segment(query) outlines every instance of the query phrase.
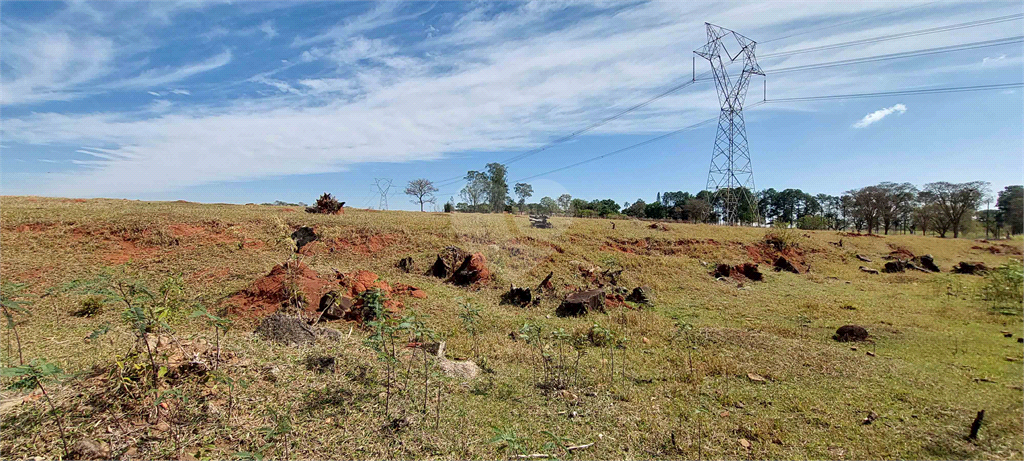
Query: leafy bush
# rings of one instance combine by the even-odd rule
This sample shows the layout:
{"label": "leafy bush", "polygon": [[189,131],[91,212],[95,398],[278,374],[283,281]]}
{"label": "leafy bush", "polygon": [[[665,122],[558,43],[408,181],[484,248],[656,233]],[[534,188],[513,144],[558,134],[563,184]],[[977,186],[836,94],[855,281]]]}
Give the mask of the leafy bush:
{"label": "leafy bush", "polygon": [[102,312],[104,304],[101,296],[97,295],[93,295],[83,299],[80,304],[80,308],[72,315],[79,317],[92,317],[97,315]]}
{"label": "leafy bush", "polygon": [[797,226],[799,229],[810,230],[820,230],[827,229],[829,223],[827,218],[820,216],[807,215],[797,219]]}
{"label": "leafy bush", "polygon": [[792,228],[775,226],[765,234],[764,241],[779,251],[797,247],[800,236],[798,232]]}
{"label": "leafy bush", "polygon": [[1020,261],[1015,260],[1006,263],[1000,267],[989,270],[985,275],[985,281],[981,290],[981,296],[985,300],[993,303],[993,308],[1006,313],[1019,313],[1024,311],[1024,277],[1024,267]]}

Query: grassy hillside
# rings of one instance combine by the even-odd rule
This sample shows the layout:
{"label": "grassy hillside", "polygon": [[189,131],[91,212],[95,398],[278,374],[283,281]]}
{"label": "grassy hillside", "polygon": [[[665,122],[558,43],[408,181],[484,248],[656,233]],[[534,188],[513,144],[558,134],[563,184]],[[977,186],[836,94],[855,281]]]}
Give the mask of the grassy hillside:
{"label": "grassy hillside", "polygon": [[[984,242],[903,235],[882,237],[788,230],[781,235],[810,270],[801,274],[772,271],[765,229],[675,224],[653,229],[641,222],[553,218],[554,229],[532,229],[526,217],[347,210],[343,215],[309,215],[296,208],[160,202],[3,197],[0,268],[5,282],[20,284],[31,315],[16,315],[24,360],[42,358],[63,368],[64,375],[43,381],[65,423],[69,445],[87,439],[114,458],[166,458],[506,458],[527,453],[586,459],[695,458],[959,458],[1018,459],[1022,458],[1022,358],[1020,301],[985,301],[983,288],[992,278],[948,273],[959,261],[980,261],[993,268],[1020,259],[1021,241]],[[83,299],[122,280],[157,287],[168,277],[179,273],[185,290],[165,318],[176,342],[214,342],[214,328],[189,315],[199,302],[213,313],[224,313],[235,295],[284,261],[297,258],[329,281],[336,272],[372,271],[391,284],[408,284],[425,291],[426,299],[405,297],[400,316],[416,311],[427,327],[448,341],[448,357],[475,359],[485,371],[470,382],[441,376],[418,349],[398,346],[397,389],[385,394],[386,368],[366,342],[370,331],[353,323],[330,322],[344,337],[298,348],[272,343],[252,333],[260,319],[238,315],[221,344],[224,361],[215,374],[160,376],[155,393],[145,382],[146,359],[131,356],[136,337],[123,319],[124,305],[108,301],[96,316],[76,317]],[[57,420],[41,396],[13,388],[4,392],[0,457],[62,456]],[[594,285],[587,270],[621,269],[620,286],[652,288],[654,306],[627,304],[577,318],[559,318],[553,313],[564,294]],[[462,288],[423,274],[438,252],[448,244],[483,254],[494,277],[487,285]],[[893,251],[933,257],[943,273],[867,274],[859,266],[879,269]],[[551,271],[555,289],[537,305],[524,308],[499,303],[509,284],[534,287]],[[760,263],[764,281],[712,278],[715,264]],[[543,353],[565,364],[572,382],[562,390],[545,386]],[[854,323],[868,328],[871,343],[838,343],[831,338],[838,326]],[[289,234],[300,226],[312,226],[323,240],[296,256]],[[480,309],[479,331],[474,341],[460,316],[466,302]],[[309,370],[309,357],[334,357],[335,366],[323,373]],[[525,322],[543,329],[540,344],[517,337]],[[584,341],[607,329],[621,342],[619,347]],[[978,440],[965,439],[977,411],[986,410]],[[4,365],[18,359],[4,329]],[[416,270],[403,273],[395,263],[410,255]],[[86,338],[105,325],[110,332]],[[383,417],[386,398],[391,418]]]}

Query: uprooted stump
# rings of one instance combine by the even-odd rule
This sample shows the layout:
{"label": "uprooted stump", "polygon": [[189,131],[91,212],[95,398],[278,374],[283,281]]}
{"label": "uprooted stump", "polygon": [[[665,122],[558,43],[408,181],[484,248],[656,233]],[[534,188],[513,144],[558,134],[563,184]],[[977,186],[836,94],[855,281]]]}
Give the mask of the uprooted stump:
{"label": "uprooted stump", "polygon": [[905,272],[906,268],[906,264],[902,261],[899,260],[895,261],[886,262],[881,272],[890,273],[900,273]]}
{"label": "uprooted stump", "polygon": [[933,256],[928,254],[922,256],[914,258],[914,262],[922,267],[928,271],[937,273],[941,271],[939,267],[935,264]]}
{"label": "uprooted stump", "polygon": [[297,252],[303,248],[307,244],[317,240],[319,238],[311,227],[302,227],[291,233],[291,238],[295,243]]}
{"label": "uprooted stump", "polygon": [[544,228],[542,229],[552,228],[552,224],[548,222],[549,217],[545,215],[530,215],[529,218],[532,227],[537,228]]}
{"label": "uprooted stump", "polygon": [[838,329],[833,337],[834,340],[841,342],[854,342],[865,341],[869,335],[867,331],[864,327],[857,325],[844,325]]}
{"label": "uprooted stump", "polygon": [[875,269],[864,267],[866,266],[860,266],[859,269],[860,271],[865,272],[871,274],[879,274],[879,271]]}
{"label": "uprooted stump", "polygon": [[733,270],[742,274],[747,278],[753,281],[759,281],[763,280],[763,274],[759,271],[757,263],[745,263],[735,267]]}
{"label": "uprooted stump", "polygon": [[640,286],[642,287],[637,287],[624,299],[627,301],[643,304],[653,304],[654,299],[652,289],[646,286]]}
{"label": "uprooted stump", "polygon": [[984,263],[978,262],[971,263],[969,262],[960,262],[959,265],[953,267],[952,271],[958,274],[979,275],[989,270]]}
{"label": "uprooted stump", "polygon": [[469,254],[460,248],[453,246],[449,246],[439,252],[435,261],[426,274],[438,278],[447,278],[452,275]]}
{"label": "uprooted stump", "polygon": [[404,272],[409,273],[413,271],[414,267],[413,258],[411,257],[404,257],[397,263],[397,267]]}
{"label": "uprooted stump", "polygon": [[553,271],[551,271],[540,283],[537,288],[537,292],[546,291],[554,290],[554,286],[551,280],[553,276]]}
{"label": "uprooted stump", "polygon": [[718,264],[715,270],[712,274],[713,277],[717,279],[720,278],[727,278],[731,275],[732,267],[726,264]]}
{"label": "uprooted stump", "polygon": [[556,315],[560,317],[581,316],[593,311],[604,312],[604,307],[605,293],[603,289],[597,289],[588,291],[573,293],[569,294],[556,310]]}
{"label": "uprooted stump", "polygon": [[352,298],[341,294],[335,291],[322,295],[318,309],[321,318],[328,321],[335,320],[359,320],[365,317],[365,312],[360,312],[364,309],[359,309],[360,313],[355,311],[356,301]]}
{"label": "uprooted stump", "polygon": [[482,253],[475,253],[469,256],[466,256],[461,265],[454,272],[448,280],[448,282],[459,286],[467,286],[479,283],[486,282],[490,277],[490,272],[486,265],[486,259]]}
{"label": "uprooted stump", "polygon": [[773,264],[775,271],[785,271],[790,272],[796,274],[800,274],[801,272],[800,268],[795,264],[783,256],[779,256]]}
{"label": "uprooted stump", "polygon": [[859,260],[865,262],[872,262],[872,260],[862,255],[858,254],[857,253],[856,258]]}
{"label": "uprooted stump", "polygon": [[535,298],[532,293],[530,288],[516,287],[514,284],[510,286],[510,290],[502,295],[501,299],[503,304],[509,304],[521,307],[525,307],[531,304],[535,304],[539,302],[539,298]]}
{"label": "uprooted stump", "polygon": [[259,335],[271,341],[287,345],[305,345],[314,343],[316,336],[314,331],[302,320],[296,317],[276,313],[263,319],[255,331]]}

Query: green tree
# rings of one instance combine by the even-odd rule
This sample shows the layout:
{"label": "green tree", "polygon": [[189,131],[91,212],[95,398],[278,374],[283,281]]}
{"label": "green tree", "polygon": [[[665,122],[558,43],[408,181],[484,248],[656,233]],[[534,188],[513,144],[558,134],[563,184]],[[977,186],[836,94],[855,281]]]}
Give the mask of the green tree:
{"label": "green tree", "polygon": [[505,210],[508,199],[507,168],[502,164],[496,163],[490,163],[486,165],[487,171],[487,177],[490,183],[489,194],[489,202],[491,206],[491,212],[499,213]]}
{"label": "green tree", "polygon": [[631,205],[623,209],[623,214],[633,217],[644,217],[646,204],[642,199],[639,199]]}
{"label": "green tree", "polygon": [[469,171],[465,177],[466,185],[459,194],[465,201],[467,205],[466,211],[478,212],[480,205],[488,202],[489,193],[491,187],[490,180],[486,174],[476,171]]}
{"label": "green tree", "polygon": [[644,214],[647,218],[656,219],[664,219],[667,209],[660,201],[657,202],[653,202],[644,206]]}
{"label": "green tree", "polygon": [[556,201],[550,197],[541,197],[539,204],[543,214],[551,214],[557,212],[559,207]]}
{"label": "green tree", "polygon": [[514,187],[515,194],[519,197],[518,205],[521,213],[523,210],[527,199],[532,196],[533,192],[533,188],[530,184],[522,183],[516,183]]}
{"label": "green tree", "polygon": [[953,231],[953,237],[958,238],[961,231],[967,227],[979,207],[988,187],[988,183],[983,181],[975,181],[964,183],[937,182],[926,184],[924,190],[929,200],[937,206],[940,222]]}
{"label": "green tree", "polygon": [[566,214],[572,214],[571,204],[573,200],[571,194],[562,194],[557,198],[558,205],[562,212]]}
{"label": "green tree", "polygon": [[1006,187],[998,193],[997,206],[999,213],[997,216],[997,222],[1009,227],[1009,234],[1019,234],[1024,233],[1024,186],[1020,185],[1011,185]]}

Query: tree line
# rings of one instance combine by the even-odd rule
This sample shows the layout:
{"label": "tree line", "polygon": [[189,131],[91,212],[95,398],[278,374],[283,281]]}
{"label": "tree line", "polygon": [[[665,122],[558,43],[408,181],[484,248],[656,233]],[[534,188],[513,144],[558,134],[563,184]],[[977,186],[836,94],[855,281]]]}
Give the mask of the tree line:
{"label": "tree line", "polygon": [[[810,194],[798,189],[777,190],[772,187],[755,193],[741,187],[734,192],[740,198],[737,213],[741,223],[788,226],[811,230],[841,230],[872,233],[933,233],[945,238],[949,233],[955,238],[982,225],[986,232],[995,236],[1024,233],[1024,185],[1008,186],[993,197],[987,182],[973,181],[964,183],[934,182],[918,187],[909,183],[886,182],[847,191],[840,195]],[[527,202],[534,195],[532,186],[525,183],[514,184],[510,195],[506,166],[492,162],[482,171],[468,171],[465,177],[466,185],[459,194],[460,201],[451,198],[443,207],[446,212],[557,214],[578,217],[665,219],[697,223],[719,223],[723,214],[721,195],[705,190],[693,194],[683,191],[658,193],[653,201],[638,200],[620,204],[611,199],[582,200],[565,193],[557,198],[543,197],[536,202]],[[437,203],[433,194],[438,191],[428,179],[411,180],[405,192],[423,209],[423,203]]]}

